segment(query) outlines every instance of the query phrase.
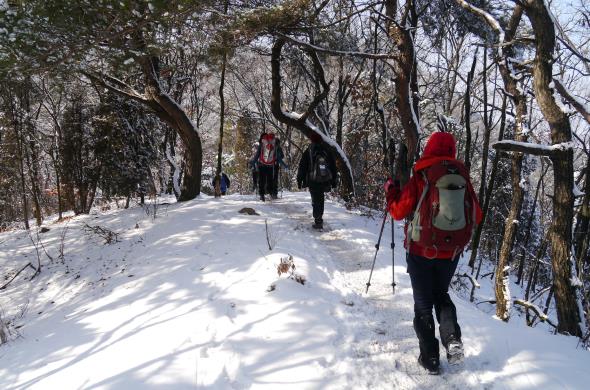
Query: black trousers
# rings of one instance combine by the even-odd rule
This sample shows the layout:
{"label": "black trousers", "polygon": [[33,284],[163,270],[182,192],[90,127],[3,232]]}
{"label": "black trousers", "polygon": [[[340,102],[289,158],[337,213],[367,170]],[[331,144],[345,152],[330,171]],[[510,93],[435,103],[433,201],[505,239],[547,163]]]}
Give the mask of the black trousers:
{"label": "black trousers", "polygon": [[257,170],[252,170],[253,189],[255,191],[259,190],[258,189],[258,176],[259,174]]}
{"label": "black trousers", "polygon": [[273,182],[273,186],[274,192],[271,192],[272,195],[276,196],[278,195],[279,181],[279,170],[280,168],[278,164],[275,164],[273,171],[273,176],[272,178]]}
{"label": "black trousers", "polygon": [[439,329],[442,343],[446,346],[450,336],[454,336],[460,339],[461,333],[460,328],[457,322],[456,308],[451,299],[448,293],[449,285],[457,267],[459,256],[452,260],[446,259],[430,259],[412,254],[408,254],[407,259],[407,269],[410,276],[413,291],[415,316],[418,318],[432,317],[432,309],[435,309],[436,317],[439,324]]}
{"label": "black trousers", "polygon": [[277,184],[274,180],[274,173],[275,169],[274,166],[270,166],[260,165],[259,168],[259,176],[258,180],[259,184],[259,195],[262,196],[265,194],[277,195],[278,191],[277,190]]}
{"label": "black trousers", "polygon": [[319,189],[309,188],[310,193],[312,202],[313,216],[316,221],[322,221],[323,219],[324,208],[325,196],[323,189]]}

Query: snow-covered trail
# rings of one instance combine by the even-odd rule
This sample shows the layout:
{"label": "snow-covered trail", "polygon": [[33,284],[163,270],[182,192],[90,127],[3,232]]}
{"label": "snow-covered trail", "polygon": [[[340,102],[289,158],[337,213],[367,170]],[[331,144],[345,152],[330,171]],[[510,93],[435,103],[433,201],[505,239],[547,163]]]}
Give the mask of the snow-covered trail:
{"label": "snow-covered trail", "polygon": [[[575,339],[557,336],[513,322],[505,324],[475,309],[472,305],[455,298],[466,345],[466,363],[460,367],[449,367],[443,359],[443,375],[429,376],[415,364],[418,348],[412,327],[413,305],[402,245],[401,228],[396,228],[396,294],[391,293],[390,223],[386,227],[368,295],[364,291],[382,218],[371,219],[328,200],[325,217],[327,232],[312,231],[309,193],[286,193],[280,201],[261,203],[252,196],[233,195],[219,199],[207,198],[161,207],[159,217],[152,221],[140,207],[85,216],[48,226],[52,229],[40,236],[53,262],[46,260],[41,276],[29,283],[25,273],[0,294],[0,308],[22,336],[0,348],[0,389],[26,389],[334,389],[584,388],[589,378],[590,353],[575,349]],[[4,276],[26,264],[35,253],[26,232],[0,233],[0,262]],[[277,274],[277,263],[292,254],[297,273],[306,277],[305,286]],[[107,245],[84,229],[84,224],[104,226],[119,233],[119,242]],[[65,230],[65,253],[64,262],[55,260]],[[251,216],[237,213],[242,207],[252,207],[260,214]],[[273,249],[267,247],[266,224]]]}
{"label": "snow-covered trail", "polygon": [[418,352],[417,341],[412,327],[413,311],[412,292],[405,265],[405,252],[403,248],[403,227],[396,224],[395,268],[396,290],[392,295],[391,280],[392,276],[391,231],[391,223],[388,218],[379,250],[369,292],[365,295],[365,288],[368,278],[382,219],[380,215],[370,218],[342,218],[341,209],[328,202],[326,206],[326,228],[324,232],[315,232],[309,228],[312,218],[308,199],[288,196],[283,200],[272,203],[272,207],[295,223],[298,229],[311,232],[312,236],[321,246],[316,259],[326,263],[326,267],[333,270],[331,282],[350,297],[348,310],[345,316],[345,331],[351,340],[346,361],[347,369],[351,374],[348,380],[351,388],[394,388],[398,389],[435,388],[461,389],[468,388],[491,388],[478,375],[477,367],[485,366],[487,362],[471,359],[461,366],[448,366],[442,356],[442,375],[438,377],[430,376],[416,364]]}

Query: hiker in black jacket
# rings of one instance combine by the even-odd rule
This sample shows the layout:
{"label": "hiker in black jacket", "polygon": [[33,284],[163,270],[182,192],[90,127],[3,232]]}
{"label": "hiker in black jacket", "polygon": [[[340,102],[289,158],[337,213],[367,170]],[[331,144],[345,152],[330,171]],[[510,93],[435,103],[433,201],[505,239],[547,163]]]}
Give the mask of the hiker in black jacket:
{"label": "hiker in black jacket", "polygon": [[309,188],[312,201],[314,224],[311,226],[315,229],[323,229],[323,224],[324,203],[325,199],[324,193],[330,191],[331,188],[335,188],[337,183],[337,172],[335,162],[330,152],[321,142],[321,136],[315,132],[310,135],[311,144],[304,152],[300,161],[298,170],[297,179],[298,189]]}

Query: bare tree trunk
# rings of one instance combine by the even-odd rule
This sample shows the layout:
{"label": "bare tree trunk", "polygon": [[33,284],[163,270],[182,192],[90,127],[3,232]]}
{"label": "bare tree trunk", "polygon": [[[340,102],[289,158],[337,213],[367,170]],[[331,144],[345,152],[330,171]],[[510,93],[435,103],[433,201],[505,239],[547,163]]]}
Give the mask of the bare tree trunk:
{"label": "bare tree trunk", "polygon": [[35,131],[30,128],[31,124],[27,124],[28,151],[25,152],[27,163],[29,177],[31,184],[31,199],[33,203],[34,209],[33,213],[36,221],[37,227],[41,225],[43,220],[41,202],[41,192],[39,186],[40,177],[39,170],[37,145],[35,143],[32,132]]}
{"label": "bare tree trunk", "polygon": [[[585,181],[584,192],[584,196],[577,215],[577,221],[574,233],[574,248],[576,252],[576,265],[577,277],[582,283],[590,277],[587,273],[590,268],[589,250],[590,238],[590,155],[587,155],[587,161]],[[586,322],[586,326],[590,331],[590,291],[586,288],[582,294],[583,308],[585,312]]]}
{"label": "bare tree trunk", "polygon": [[[483,228],[488,217],[489,206],[496,179],[499,161],[501,152],[497,151],[493,163],[490,178],[484,198],[482,211],[483,213],[483,218],[480,224],[476,228],[472,241],[470,259],[468,264],[474,271],[475,261],[477,255]],[[506,120],[507,98],[504,94],[503,100],[500,126],[498,140],[501,141],[504,135]],[[481,267],[481,258],[480,260],[480,264],[477,271],[476,278],[477,279],[479,275],[479,271]]]}
{"label": "bare tree trunk", "polygon": [[[221,66],[220,84],[219,88],[220,108],[219,140],[216,173],[214,179],[214,193],[215,197],[221,197],[221,180],[222,166],[223,144],[224,131],[225,109],[224,87],[225,83],[225,77],[227,61],[227,51],[224,49],[222,57]],[[227,14],[228,8],[228,0],[226,0],[224,6],[224,14]]]}
{"label": "bare tree trunk", "polygon": [[338,98],[337,114],[336,131],[336,143],[342,148],[343,127],[344,109],[343,98],[345,94],[344,75],[344,61],[342,57],[338,57],[338,90],[337,94]]}
{"label": "bare tree trunk", "polygon": [[[219,90],[220,104],[220,115],[219,136],[218,151],[216,173],[214,180],[214,189],[215,197],[221,197],[221,179],[222,165],[223,143],[224,130],[225,110],[224,88],[227,56],[227,54],[224,50],[221,68],[221,77]],[[227,1],[226,4],[227,7]]]}
{"label": "bare tree trunk", "polygon": [[543,184],[544,180],[543,180],[547,172],[549,167],[544,168],[546,169],[540,168],[542,169],[542,173],[537,185],[534,196],[530,214],[528,219],[525,236],[523,240],[523,243],[519,258],[520,260],[517,273],[517,279],[516,283],[522,285],[523,277],[524,270],[527,251],[527,246],[529,242],[531,235],[532,227],[532,223],[535,217],[536,207],[541,186]]}
{"label": "bare tree trunk", "polygon": [[[418,18],[416,12],[416,5],[414,1],[410,0],[406,2],[405,9],[401,18],[397,18],[397,0],[386,0],[385,4],[388,20],[387,25],[389,34],[397,49],[393,65],[394,71],[396,75],[395,84],[396,98],[395,103],[404,132],[408,150],[408,159],[407,166],[411,167],[416,156],[420,129],[419,124],[417,69],[414,44],[414,36],[417,26]],[[410,172],[406,171],[400,179],[403,184],[409,179]]]}
{"label": "bare tree trunk", "polygon": [[[185,157],[183,161],[183,178],[179,202],[193,199],[199,195],[201,186],[202,160],[202,144],[197,129],[183,109],[163,90],[159,80],[158,58],[146,55],[138,58],[146,84],[144,94],[140,94],[128,85],[117,79],[104,74],[99,74],[84,72],[82,73],[102,86],[128,99],[134,100],[152,109],[156,115],[173,129],[180,137],[185,148]],[[143,50],[140,37],[137,44],[138,50]]]}
{"label": "bare tree trunk", "polygon": [[[496,297],[496,315],[505,321],[509,320],[509,314],[507,305],[511,297],[505,297],[505,270],[513,248],[518,226],[518,222],[524,197],[524,190],[521,183],[521,170],[524,157],[522,153],[512,153],[512,168],[511,173],[513,192],[510,211],[505,223],[502,244],[497,262],[495,287]],[[503,54],[498,60],[500,70],[505,86],[513,101],[516,108],[515,129],[515,140],[523,142],[528,138],[523,128],[523,124],[527,111],[526,100],[508,66],[510,59],[514,56],[512,44],[507,44],[511,42],[522,17],[522,7],[517,5],[505,31],[503,41],[499,43],[504,49],[497,52]],[[479,192],[480,199],[484,193],[491,125],[488,119],[487,96],[487,52],[484,50],[484,74],[483,78],[484,94],[484,122],[485,130],[482,161],[482,179]],[[500,37],[499,24],[490,22],[490,16],[484,16],[480,10],[475,9],[464,1],[457,1],[462,7],[483,18],[496,32]],[[471,258],[470,265],[474,265],[474,257]]]}
{"label": "bare tree trunk", "polygon": [[491,127],[488,120],[488,99],[487,76],[487,49],[484,49],[483,54],[483,69],[482,73],[483,91],[483,113],[484,135],[484,143],[482,147],[482,155],[481,178],[479,191],[478,195],[480,200],[483,197],[485,190],[486,177],[489,151],[489,142],[491,134]]}
{"label": "bare tree trunk", "polygon": [[17,144],[19,154],[18,158],[19,164],[21,191],[22,200],[23,206],[23,221],[26,229],[29,230],[30,228],[28,218],[29,211],[28,208],[28,203],[26,195],[27,194],[24,167],[23,147],[22,132],[18,128],[19,124],[15,120],[14,124],[16,133]]}
{"label": "bare tree trunk", "polygon": [[182,140],[186,150],[185,168],[179,201],[183,201],[194,199],[200,192],[202,164],[202,149],[201,140],[196,129],[184,110],[167,94],[163,91],[159,82],[157,67],[157,57],[141,57],[141,63],[144,75],[146,78],[146,94],[149,99],[148,105],[155,110],[156,114],[178,132]]}
{"label": "bare tree trunk", "polygon": [[[471,101],[470,97],[471,91],[471,85],[475,72],[476,65],[477,59],[477,48],[473,58],[472,66],[467,76],[465,96],[464,97],[464,105],[465,127],[466,133],[465,154],[464,158],[465,166],[469,172],[470,171],[471,165],[471,144],[472,140],[471,121]],[[482,177],[481,179],[483,184],[485,179]],[[478,199],[481,201],[481,197]]]}
{"label": "bare tree trunk", "polygon": [[[573,191],[573,150],[567,147],[554,149],[550,156],[553,165],[554,179],[553,214],[550,236],[554,281],[553,285],[556,303],[559,332],[581,337],[580,318],[578,302],[575,289],[572,283],[571,254],[573,211],[574,200]],[[555,44],[555,28],[550,14],[543,0],[527,0],[525,11],[530,20],[535,36],[536,53],[533,68],[534,81],[533,85],[538,104],[551,129],[551,140],[553,145],[564,144],[571,142],[572,136],[569,118],[557,104],[553,95],[553,91],[549,86],[552,81],[552,67]]]}
{"label": "bare tree trunk", "polygon": [[541,261],[544,256],[548,246],[548,234],[546,234],[542,240],[535,256],[535,262],[532,270],[529,274],[529,279],[528,277],[527,286],[525,292],[525,300],[529,300],[531,292],[535,290],[537,275],[538,277],[538,269],[542,261]]}

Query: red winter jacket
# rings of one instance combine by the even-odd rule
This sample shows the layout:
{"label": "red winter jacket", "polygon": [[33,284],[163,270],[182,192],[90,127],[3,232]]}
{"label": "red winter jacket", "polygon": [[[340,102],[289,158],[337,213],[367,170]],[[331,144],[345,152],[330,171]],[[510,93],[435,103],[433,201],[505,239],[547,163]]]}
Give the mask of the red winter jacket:
{"label": "red winter jacket", "polygon": [[[435,164],[444,160],[456,162],[455,156],[456,152],[455,140],[451,133],[435,132],[430,137],[425,147],[421,157],[414,166],[412,177],[400,192],[399,188],[392,188],[387,195],[387,200],[388,210],[395,220],[400,220],[411,217],[424,188],[425,183],[423,177],[418,172]],[[479,224],[483,218],[483,214],[470,181],[468,181],[468,190],[474,200],[476,215],[476,224]],[[425,248],[412,241],[409,250],[411,254],[427,257],[432,255],[430,250],[427,255]],[[454,254],[450,251],[439,251],[437,255],[438,259],[450,259]],[[407,223],[406,226],[406,235],[405,248],[407,249]]]}

